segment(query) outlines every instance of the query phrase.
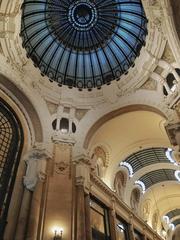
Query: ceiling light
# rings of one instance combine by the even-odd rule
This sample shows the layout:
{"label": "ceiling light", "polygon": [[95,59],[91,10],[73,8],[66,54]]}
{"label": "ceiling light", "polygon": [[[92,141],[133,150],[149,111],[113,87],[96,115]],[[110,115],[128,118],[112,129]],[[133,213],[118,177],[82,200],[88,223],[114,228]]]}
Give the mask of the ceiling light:
{"label": "ceiling light", "polygon": [[135,181],[135,184],[139,185],[141,187],[143,195],[145,193],[146,189],[145,185],[142,181],[138,180],[139,181]]}
{"label": "ceiling light", "polygon": [[176,179],[180,182],[180,170],[176,170],[178,171],[175,171],[175,175]]}
{"label": "ceiling light", "polygon": [[121,162],[120,165],[121,166],[123,166],[127,168],[129,173],[129,177],[133,177],[133,168],[132,167],[129,163],[125,162]]}
{"label": "ceiling light", "polygon": [[169,160],[171,163],[176,163],[174,159],[172,157],[173,150],[170,148],[169,147],[166,151],[166,156]]}

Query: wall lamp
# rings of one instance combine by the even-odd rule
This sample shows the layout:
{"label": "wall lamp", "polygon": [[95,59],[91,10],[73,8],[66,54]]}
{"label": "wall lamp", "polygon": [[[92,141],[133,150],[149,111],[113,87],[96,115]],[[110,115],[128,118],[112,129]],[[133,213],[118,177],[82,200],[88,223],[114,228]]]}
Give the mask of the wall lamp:
{"label": "wall lamp", "polygon": [[61,228],[54,228],[53,233],[54,231],[54,235],[53,240],[63,240],[63,229]]}

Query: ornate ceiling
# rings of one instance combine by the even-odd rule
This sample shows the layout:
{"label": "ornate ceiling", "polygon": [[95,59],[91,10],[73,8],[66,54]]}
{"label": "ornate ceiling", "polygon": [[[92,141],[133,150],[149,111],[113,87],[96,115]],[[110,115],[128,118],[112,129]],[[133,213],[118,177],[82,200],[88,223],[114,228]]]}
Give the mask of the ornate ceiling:
{"label": "ornate ceiling", "polygon": [[127,74],[128,69],[134,65],[136,57],[140,55],[140,51],[145,42],[147,31],[147,21],[142,4],[140,0],[132,1],[115,0],[93,1],[86,0],[76,1],[59,1],[55,0],[43,1],[35,1],[25,0],[22,7],[22,23],[21,34],[23,45],[27,52],[27,56],[31,58],[36,66],[40,69],[42,75],[46,75],[51,80],[57,81],[59,85],[68,85],[70,88],[75,87],[79,89],[86,88],[90,90],[95,87],[99,88],[104,84],[110,84],[113,79],[118,80],[123,73]]}

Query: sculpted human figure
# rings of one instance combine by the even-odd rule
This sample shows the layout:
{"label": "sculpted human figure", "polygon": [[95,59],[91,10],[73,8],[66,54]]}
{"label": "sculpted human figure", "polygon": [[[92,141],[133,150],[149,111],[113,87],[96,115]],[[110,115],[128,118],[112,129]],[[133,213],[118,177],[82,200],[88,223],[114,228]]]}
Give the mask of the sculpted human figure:
{"label": "sculpted human figure", "polygon": [[138,189],[133,189],[132,194],[131,192],[131,197],[130,201],[131,207],[134,212],[137,212],[138,210],[139,203],[140,199],[140,190]]}
{"label": "sculpted human figure", "polygon": [[27,167],[26,171],[26,175],[24,177],[23,182],[25,186],[28,190],[33,191],[38,181],[38,179],[43,180],[45,176],[46,172],[46,163],[47,155],[44,149],[40,149],[34,148],[25,156],[25,160]]}

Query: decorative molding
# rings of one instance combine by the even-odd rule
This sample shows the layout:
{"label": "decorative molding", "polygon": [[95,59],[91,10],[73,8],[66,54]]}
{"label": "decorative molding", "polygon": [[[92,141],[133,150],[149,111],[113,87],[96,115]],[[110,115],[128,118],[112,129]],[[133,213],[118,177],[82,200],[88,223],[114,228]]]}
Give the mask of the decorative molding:
{"label": "decorative molding", "polygon": [[155,80],[151,78],[149,78],[141,87],[140,89],[151,90],[152,91],[156,91],[157,89],[157,85],[158,85],[156,80]]}

